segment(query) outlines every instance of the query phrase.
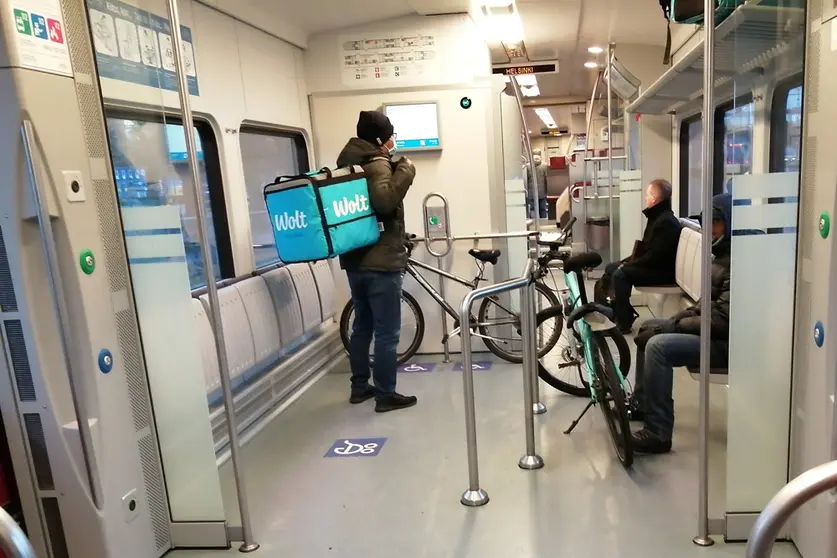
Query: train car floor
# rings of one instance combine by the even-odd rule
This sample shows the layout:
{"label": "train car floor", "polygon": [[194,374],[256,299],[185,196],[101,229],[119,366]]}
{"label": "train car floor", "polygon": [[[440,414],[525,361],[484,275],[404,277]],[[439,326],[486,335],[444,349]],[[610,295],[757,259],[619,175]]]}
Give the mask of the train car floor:
{"label": "train car floor", "polygon": [[[458,499],[468,485],[464,427],[462,379],[454,364],[442,364],[439,357],[418,357],[411,372],[399,375],[399,391],[419,396],[418,407],[386,414],[375,414],[373,401],[355,406],[348,404],[348,373],[332,374],[323,378],[243,449],[244,467],[255,534],[262,548],[254,555],[307,557],[492,558],[579,557],[744,557],[744,545],[718,543],[709,549],[695,547],[697,476],[697,384],[683,370],[676,380],[677,422],[673,453],[664,456],[638,457],[632,471],[625,471],[614,455],[601,413],[591,411],[570,437],[562,433],[586,402],[540,386],[548,412],[535,418],[537,446],[546,466],[539,471],[523,471],[516,465],[524,449],[522,367],[499,362],[483,354],[474,356],[484,366],[474,373],[481,484],[491,498],[486,506],[474,509],[462,506]],[[712,478],[723,478],[725,437],[720,393],[713,385],[714,417],[711,434]],[[230,464],[220,470],[230,524],[239,524]],[[215,558],[239,553],[232,551],[176,551],[169,555],[178,558]],[[712,489],[712,516],[721,517],[723,509],[723,482],[714,482]],[[777,545],[774,558],[798,557],[791,545]]]}

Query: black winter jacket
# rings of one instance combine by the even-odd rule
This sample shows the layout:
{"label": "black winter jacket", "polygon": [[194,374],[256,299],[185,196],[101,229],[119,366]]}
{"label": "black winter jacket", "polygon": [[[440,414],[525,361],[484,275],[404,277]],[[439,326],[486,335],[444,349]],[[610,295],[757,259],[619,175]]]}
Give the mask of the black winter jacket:
{"label": "black winter jacket", "polygon": [[405,245],[406,238],[403,201],[415,177],[415,166],[406,158],[401,158],[396,164],[375,145],[359,138],[351,138],[337,159],[337,166],[362,165],[367,178],[371,204],[384,228],[377,244],[356,250],[340,256],[341,268],[348,271],[377,271],[386,272],[403,271],[407,263],[407,255]]}
{"label": "black winter jacket", "polygon": [[[713,259],[711,274],[711,355],[710,359],[712,367],[726,367],[728,363],[729,335],[731,242],[731,196],[726,193],[717,195],[713,199],[713,210],[721,212],[725,219],[725,233],[723,238],[712,246]],[[678,333],[683,333],[700,335],[700,303],[674,316],[675,328]]]}
{"label": "black winter jacket", "polygon": [[665,200],[643,211],[648,220],[642,239],[642,252],[638,257],[625,263],[622,267],[623,272],[630,278],[634,276],[645,278],[643,284],[648,283],[648,277],[654,277],[657,284],[675,283],[675,267],[677,250],[682,226],[678,218],[673,214],[671,200]]}

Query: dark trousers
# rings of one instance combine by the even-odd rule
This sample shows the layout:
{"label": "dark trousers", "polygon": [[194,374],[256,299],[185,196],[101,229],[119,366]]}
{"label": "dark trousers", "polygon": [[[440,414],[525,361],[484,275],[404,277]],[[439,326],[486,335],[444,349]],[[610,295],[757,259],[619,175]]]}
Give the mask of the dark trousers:
{"label": "dark trousers", "polygon": [[606,266],[605,273],[611,274],[615,299],[613,303],[616,323],[621,328],[631,328],[635,318],[635,312],[630,300],[634,286],[661,286],[673,283],[666,278],[661,278],[659,273],[649,269],[630,267],[628,272],[622,265],[624,262],[612,262]]}
{"label": "dark trousers", "polygon": [[[545,197],[541,198],[538,198],[538,211],[539,219],[548,219],[548,199]],[[535,209],[534,204],[530,198],[527,198],[527,203],[528,213],[530,218],[534,218],[535,213]]]}
{"label": "dark trousers", "polygon": [[674,422],[673,379],[673,367],[698,367],[700,360],[700,335],[673,333],[674,323],[669,319],[656,319],[644,322],[637,336],[637,359],[634,397],[634,404],[643,411],[646,428],[662,440],[668,441],[672,439]]}
{"label": "dark trousers", "polygon": [[[347,271],[354,309],[354,318],[350,342],[349,356],[351,371],[351,386],[353,392],[362,392],[368,389],[370,377],[374,379],[376,397],[386,396],[395,392],[397,369],[397,349],[400,337],[401,311],[402,274],[398,272]],[[370,370],[370,348],[374,336],[374,362]]]}

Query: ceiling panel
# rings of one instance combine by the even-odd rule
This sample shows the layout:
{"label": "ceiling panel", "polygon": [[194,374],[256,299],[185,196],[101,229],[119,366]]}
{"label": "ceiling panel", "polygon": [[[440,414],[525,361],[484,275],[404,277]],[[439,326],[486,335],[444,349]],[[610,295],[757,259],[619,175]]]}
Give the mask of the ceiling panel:
{"label": "ceiling panel", "polygon": [[383,2],[376,0],[248,0],[249,3],[264,11],[289,21],[311,34],[326,31],[350,27],[401,16],[416,14],[410,0],[388,0]]}

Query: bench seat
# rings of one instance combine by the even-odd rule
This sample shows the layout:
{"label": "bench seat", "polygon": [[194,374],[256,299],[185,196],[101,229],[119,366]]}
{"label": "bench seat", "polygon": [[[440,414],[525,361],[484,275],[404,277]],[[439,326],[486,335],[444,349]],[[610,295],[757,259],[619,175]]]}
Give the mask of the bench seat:
{"label": "bench seat", "polygon": [[[724,368],[712,368],[710,371],[710,383],[718,385],[728,385],[728,377],[729,379],[728,369]],[[700,372],[699,368],[687,368],[692,378],[696,381],[700,381]]]}
{"label": "bench seat", "polygon": [[680,236],[676,258],[675,269],[676,285],[658,286],[639,286],[634,289],[646,296],[647,306],[654,316],[658,318],[666,318],[695,303],[700,298],[701,242],[701,233],[688,223],[684,223]]}
{"label": "bench seat", "polygon": [[[298,264],[272,268],[253,276],[225,282],[218,289],[222,324],[238,428],[244,441],[256,434],[303,387],[326,373],[345,358],[333,309],[335,285],[329,261],[312,264]],[[198,292],[193,300],[194,316],[200,342],[210,417],[219,463],[228,457],[228,437],[218,361],[206,294]]]}

